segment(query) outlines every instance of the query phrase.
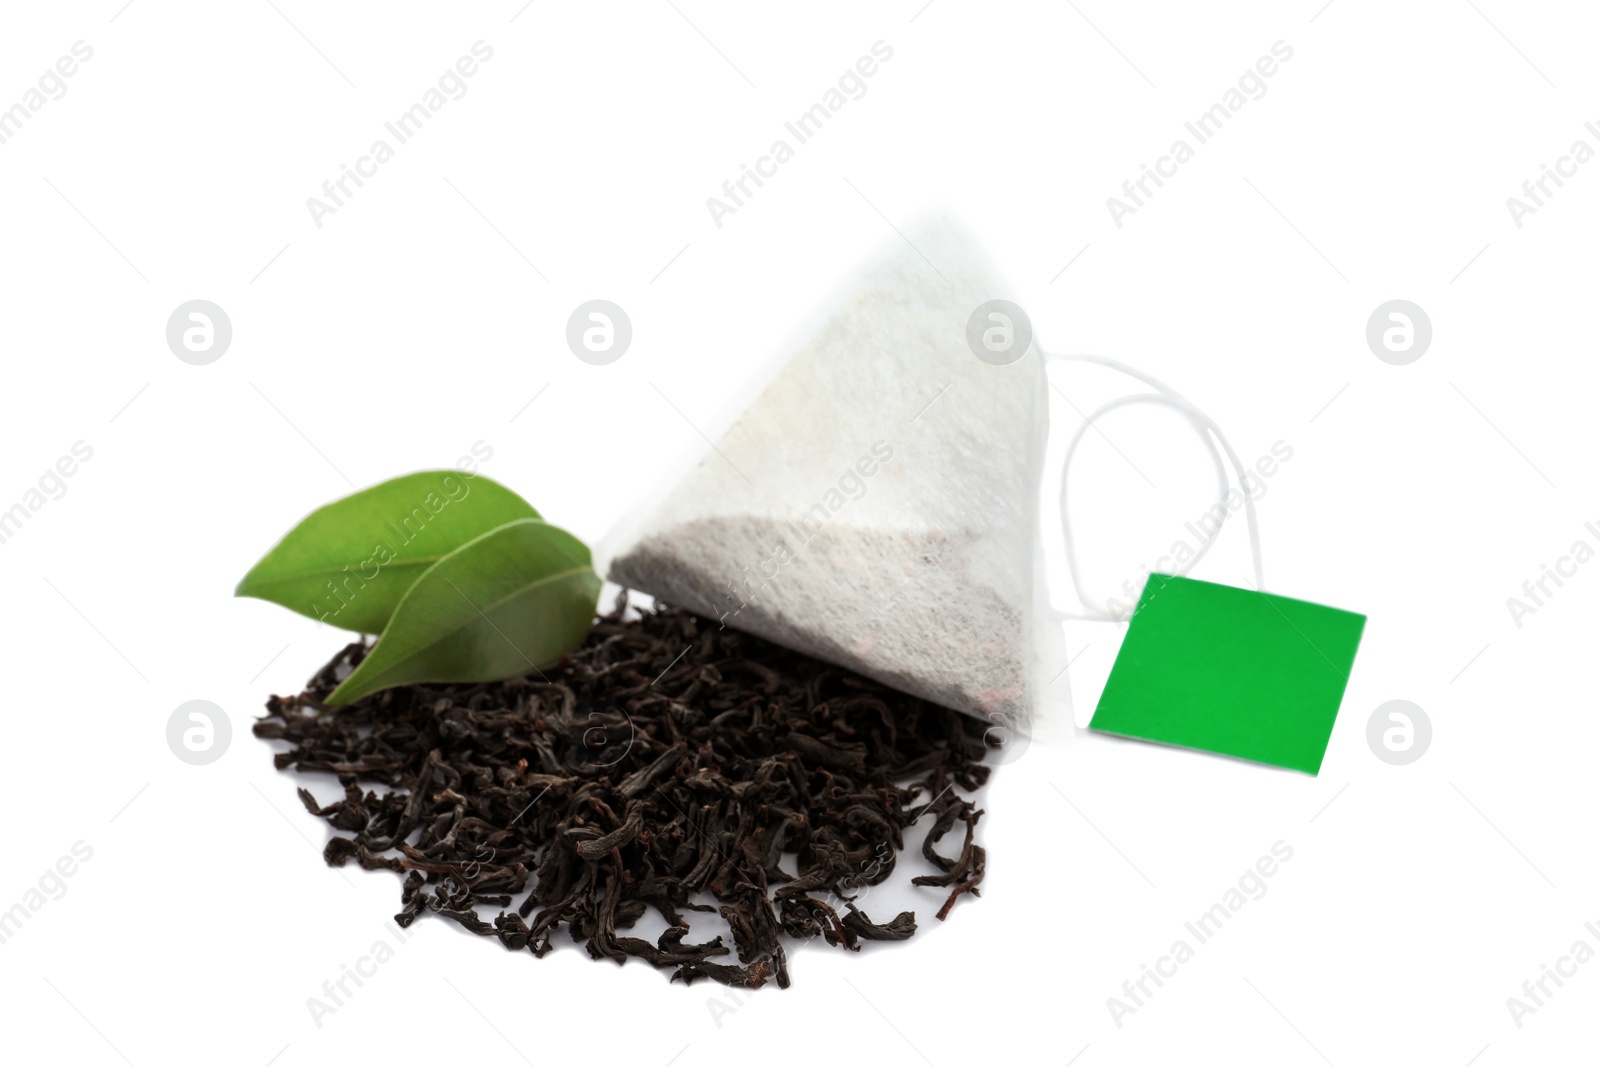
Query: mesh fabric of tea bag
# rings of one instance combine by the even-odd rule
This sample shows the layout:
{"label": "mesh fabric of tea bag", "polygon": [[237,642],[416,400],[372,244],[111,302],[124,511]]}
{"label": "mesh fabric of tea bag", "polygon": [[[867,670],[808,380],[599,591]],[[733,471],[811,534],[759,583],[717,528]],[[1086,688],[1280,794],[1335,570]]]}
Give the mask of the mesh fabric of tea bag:
{"label": "mesh fabric of tea bag", "polygon": [[948,707],[1030,734],[1046,721],[1071,727],[1060,629],[1048,619],[1039,538],[1040,481],[1047,428],[1046,378],[1037,348],[1005,366],[980,360],[967,342],[967,324],[979,304],[1008,295],[969,238],[945,222],[918,227],[852,281],[806,332],[765,390],[684,479],[630,530],[616,531],[601,548],[613,581]]}

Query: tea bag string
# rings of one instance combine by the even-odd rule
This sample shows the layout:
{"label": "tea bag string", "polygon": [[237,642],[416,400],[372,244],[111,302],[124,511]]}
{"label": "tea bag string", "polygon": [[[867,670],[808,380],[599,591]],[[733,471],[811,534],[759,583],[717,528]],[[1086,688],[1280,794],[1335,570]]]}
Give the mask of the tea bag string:
{"label": "tea bag string", "polygon": [[[1256,587],[1260,590],[1264,585],[1259,530],[1254,501],[1247,488],[1247,470],[1215,421],[1172,388],[1156,378],[1118,360],[1091,354],[1045,354],[1046,361],[1081,362],[1109,368],[1140,381],[1155,391],[1130,394],[1108,401],[1088,415],[1069,442],[1062,462],[1059,505],[1066,560],[1076,595],[1086,610],[1082,613],[1056,612],[1062,618],[1104,621],[1120,621],[1117,616],[1090,603],[1085,595],[1078,562],[1067,491],[1073,458],[1084,436],[1104,414],[1129,405],[1147,403],[1170,407],[1186,416],[1209,451],[1218,479],[1218,505],[1225,507],[1231,487],[1223,461],[1224,453],[1238,476],[1243,497]],[[1217,538],[1213,536],[1204,542],[1190,559],[1172,572],[1176,576],[1185,575],[1204,557]]]}

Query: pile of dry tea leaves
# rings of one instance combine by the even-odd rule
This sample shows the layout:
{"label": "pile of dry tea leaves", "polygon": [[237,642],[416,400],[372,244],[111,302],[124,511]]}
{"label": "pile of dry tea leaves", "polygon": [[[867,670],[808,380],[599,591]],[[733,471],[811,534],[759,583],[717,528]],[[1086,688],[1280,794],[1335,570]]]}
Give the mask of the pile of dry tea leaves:
{"label": "pile of dry tea leaves", "polygon": [[[403,873],[401,926],[429,912],[543,957],[561,925],[597,959],[641,958],[687,982],[705,977],[736,986],[789,985],[785,940],[815,938],[854,951],[862,940],[904,940],[916,931],[913,912],[877,924],[852,902],[862,888],[888,879],[912,823],[933,814],[920,851],[942,873],[914,878],[914,884],[937,887],[941,921],[961,894],[978,892],[986,861],[974,831],[982,812],[955,790],[975,791],[987,778],[980,724],[954,712],[676,609],[626,613],[624,595],[581,647],[554,669],[498,683],[403,685],[333,710],[321,702],[369,650],[360,642],[344,648],[297,697],[272,697],[254,733],[293,745],[275,756],[276,767],[336,775],[345,796],[325,806],[301,788],[305,807],[348,835],[331,839],[324,859]],[[733,938],[737,964],[720,935],[699,943],[688,941],[693,912],[719,912]],[[655,942],[625,934],[652,908],[667,927]],[[935,848],[959,822],[965,833],[953,859]]]}

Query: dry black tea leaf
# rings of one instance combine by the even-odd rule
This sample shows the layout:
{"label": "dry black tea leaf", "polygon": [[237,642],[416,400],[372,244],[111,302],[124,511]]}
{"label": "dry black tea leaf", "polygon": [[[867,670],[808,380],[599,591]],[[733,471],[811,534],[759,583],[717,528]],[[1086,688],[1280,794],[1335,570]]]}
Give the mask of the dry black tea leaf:
{"label": "dry black tea leaf", "polygon": [[[689,983],[703,977],[736,986],[789,985],[787,942],[818,937],[852,951],[864,940],[903,941],[917,930],[911,911],[877,922],[854,904],[863,889],[889,879],[913,823],[932,815],[920,852],[941,872],[913,880],[937,890],[938,918],[983,881],[986,856],[974,833],[982,812],[964,797],[987,781],[981,726],[965,716],[685,612],[663,607],[630,619],[622,596],[579,648],[554,668],[501,682],[403,685],[330,709],[325,698],[371,650],[361,643],[347,646],[295,697],[272,697],[254,732],[292,746],[276,755],[276,767],[335,776],[344,796],[324,805],[302,788],[302,803],[340,832],[324,851],[327,863],[404,872],[398,923],[431,913],[516,950],[544,956],[562,927],[596,959],[642,959]],[[666,924],[654,941],[627,934],[651,910]],[[690,937],[712,912],[730,936]],[[953,857],[937,847],[959,825],[962,844]]]}

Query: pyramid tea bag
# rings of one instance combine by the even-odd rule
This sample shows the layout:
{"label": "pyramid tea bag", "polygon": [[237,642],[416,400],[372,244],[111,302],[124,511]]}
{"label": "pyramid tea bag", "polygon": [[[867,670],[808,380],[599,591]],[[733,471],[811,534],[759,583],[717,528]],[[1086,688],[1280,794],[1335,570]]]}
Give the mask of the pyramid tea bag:
{"label": "pyramid tea bag", "polygon": [[683,480],[652,510],[600,546],[612,581],[939,704],[1030,735],[1042,717],[1071,725],[1064,678],[1046,702],[1046,688],[1066,663],[1059,630],[1048,618],[1039,533],[1040,482],[1047,429],[1047,381],[1037,348],[1002,366],[978,357],[968,341],[968,324],[979,305],[1007,294],[969,238],[946,223],[916,229],[856,278],[807,330],[764,391]]}

